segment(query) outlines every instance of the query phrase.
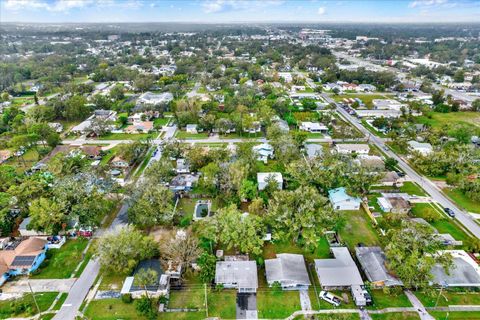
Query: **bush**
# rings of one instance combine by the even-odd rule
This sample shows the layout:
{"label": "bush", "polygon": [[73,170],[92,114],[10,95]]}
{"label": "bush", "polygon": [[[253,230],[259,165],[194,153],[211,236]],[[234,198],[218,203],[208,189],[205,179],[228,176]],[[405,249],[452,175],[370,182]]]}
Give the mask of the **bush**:
{"label": "bush", "polygon": [[157,315],[157,310],[156,310],[154,301],[146,296],[141,296],[143,297],[137,300],[136,301],[136,309],[139,314],[147,318],[148,319],[156,319]]}
{"label": "bush", "polygon": [[122,302],[126,303],[128,304],[132,302],[132,298],[131,294],[123,294],[121,297]]}

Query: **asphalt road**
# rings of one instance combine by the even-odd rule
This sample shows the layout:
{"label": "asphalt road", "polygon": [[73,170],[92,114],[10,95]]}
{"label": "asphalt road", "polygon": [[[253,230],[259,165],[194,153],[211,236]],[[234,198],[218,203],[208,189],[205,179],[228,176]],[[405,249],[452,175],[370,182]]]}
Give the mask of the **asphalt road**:
{"label": "asphalt road", "polygon": [[348,120],[359,130],[369,138],[370,143],[372,143],[382,150],[388,156],[397,160],[398,161],[398,165],[411,179],[422,187],[430,196],[433,200],[439,203],[442,207],[451,209],[455,212],[457,220],[469,231],[478,238],[480,238],[480,227],[467,212],[463,211],[446,196],[441,191],[434,183],[427,178],[419,174],[408,165],[406,161],[393,152],[385,143],[382,139],[377,137],[369,132],[361,123],[359,120],[351,115],[342,108],[329,97],[324,94],[322,96],[330,103],[335,103],[338,112]]}

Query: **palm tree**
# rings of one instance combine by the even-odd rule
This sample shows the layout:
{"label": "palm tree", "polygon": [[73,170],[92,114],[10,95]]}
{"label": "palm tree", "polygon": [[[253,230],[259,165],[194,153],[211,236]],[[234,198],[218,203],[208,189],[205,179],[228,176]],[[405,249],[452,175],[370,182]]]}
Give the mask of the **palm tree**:
{"label": "palm tree", "polygon": [[142,269],[135,275],[135,279],[139,286],[143,286],[144,288],[146,297],[149,298],[148,293],[147,286],[153,284],[155,284],[158,280],[158,272],[153,269],[150,268],[146,269]]}

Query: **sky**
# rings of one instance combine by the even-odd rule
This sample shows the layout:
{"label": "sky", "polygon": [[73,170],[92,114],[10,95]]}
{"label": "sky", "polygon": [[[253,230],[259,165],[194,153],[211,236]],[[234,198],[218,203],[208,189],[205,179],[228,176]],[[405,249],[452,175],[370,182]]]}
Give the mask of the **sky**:
{"label": "sky", "polygon": [[454,22],[480,22],[480,0],[402,0],[350,1],[332,0],[328,1],[314,0],[161,0],[154,1],[147,0],[0,0],[0,22],[44,22],[48,23],[71,22],[195,22],[218,23],[251,22],[374,22],[382,23],[387,22],[397,23],[402,22],[414,23],[435,22],[439,23]]}

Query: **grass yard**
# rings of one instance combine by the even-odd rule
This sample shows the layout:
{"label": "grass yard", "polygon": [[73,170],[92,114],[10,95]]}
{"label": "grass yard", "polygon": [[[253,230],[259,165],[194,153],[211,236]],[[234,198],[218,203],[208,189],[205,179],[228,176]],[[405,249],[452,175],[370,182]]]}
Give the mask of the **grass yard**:
{"label": "grass yard", "polygon": [[168,124],[168,123],[171,118],[158,118],[154,120],[154,127],[162,127]]}
{"label": "grass yard", "polygon": [[194,308],[201,309],[205,308],[205,302],[204,289],[203,285],[199,279],[195,274],[191,272],[186,273],[184,279],[184,287],[180,290],[171,290],[170,295],[168,306],[170,308]]}
{"label": "grass yard", "polygon": [[426,124],[438,128],[444,125],[454,124],[458,124],[460,123],[478,127],[480,127],[480,113],[476,112],[454,112],[446,113],[430,112],[429,116],[425,115],[417,117],[416,120],[419,123]]}
{"label": "grass yard", "polygon": [[6,162],[4,163],[13,166],[16,168],[16,172],[20,174],[31,168],[33,165],[39,161],[39,155],[37,151],[33,148],[31,148],[26,151],[23,156],[19,157],[13,156]]}
{"label": "grass yard", "polygon": [[119,290],[121,289],[123,285],[123,281],[124,281],[127,275],[117,274],[103,273],[102,276],[101,274],[102,278],[99,288],[99,290]]}
{"label": "grass yard", "polygon": [[415,294],[424,305],[426,307],[434,307],[438,298],[438,302],[437,306],[462,305],[480,305],[480,292],[457,292],[442,290],[442,293],[439,298],[439,290],[432,296],[425,295],[425,293],[420,291],[415,292]]}
{"label": "grass yard", "polygon": [[361,122],[364,127],[370,132],[375,135],[382,138],[386,138],[387,136],[387,135],[380,131],[375,129],[372,125],[369,124],[366,120],[362,119]]}
{"label": "grass yard", "polygon": [[[33,298],[31,294],[25,294],[22,298],[18,299],[10,300],[4,300],[0,301],[0,319],[4,319],[14,317],[29,317],[33,315],[38,313]],[[59,292],[47,292],[45,293],[35,293],[35,298],[39,306],[41,312],[45,311],[51,306]]]}
{"label": "grass yard", "polygon": [[418,313],[414,312],[394,312],[396,313],[376,314],[372,314],[370,315],[372,319],[373,320],[415,320],[420,319]]}
{"label": "grass yard", "polygon": [[53,310],[59,310],[65,301],[68,296],[68,293],[64,292],[60,295],[60,297],[53,308]]}
{"label": "grass yard", "polygon": [[91,301],[86,310],[84,314],[88,319],[95,320],[112,320],[123,319],[125,320],[136,319],[140,318],[135,308],[135,303],[130,303],[128,304],[123,302],[119,299],[111,298],[113,299],[109,299],[95,300]]}
{"label": "grass yard", "polygon": [[480,202],[477,202],[467,197],[464,193],[457,189],[443,189],[444,192],[458,205],[469,212],[480,213]]}
{"label": "grass yard", "polygon": [[105,135],[97,138],[99,139],[98,140],[140,140],[151,138],[149,139],[154,139],[157,135],[158,134],[152,133],[135,134],[121,133],[109,133]]}
{"label": "grass yard", "polygon": [[208,294],[208,311],[209,317],[218,317],[224,319],[236,319],[236,290],[223,290],[219,292],[210,291]]}
{"label": "grass yard", "polygon": [[442,320],[452,319],[465,320],[479,320],[480,318],[480,312],[476,311],[472,312],[461,311],[455,312],[448,312],[433,311],[429,311],[429,314],[433,316],[435,319]]}
{"label": "grass yard", "polygon": [[296,311],[301,310],[300,300],[298,291],[279,291],[279,292],[268,290],[258,290],[257,293],[257,301],[258,317],[261,319],[274,319],[285,318],[292,314],[292,313]]}
{"label": "grass yard", "polygon": [[204,139],[208,138],[208,133],[204,132],[195,134],[193,133],[187,133],[186,131],[182,131],[178,130],[175,135],[176,138],[179,139]]}
{"label": "grass yard", "polygon": [[408,195],[425,196],[427,195],[423,189],[417,184],[415,182],[407,181],[403,183],[403,184],[400,188],[400,192],[410,194]]}
{"label": "grass yard", "polygon": [[302,254],[307,261],[313,261],[313,259],[326,258],[330,258],[330,249],[327,241],[325,237],[323,237],[319,240],[317,248],[313,252],[301,247],[296,244],[289,241],[279,241],[269,242],[264,245],[263,251],[263,255],[264,259],[268,259],[275,258],[277,253],[287,253]]}
{"label": "grass yard", "polygon": [[398,293],[393,293],[387,294],[382,291],[384,290],[370,290],[373,300],[374,305],[366,308],[371,309],[382,309],[392,307],[410,307],[412,306],[407,297],[402,291]]}
{"label": "grass yard", "polygon": [[438,220],[431,222],[429,222],[434,228],[438,230],[439,233],[449,233],[457,240],[464,241],[470,238],[457,224],[454,220],[448,218],[443,214],[435,207],[428,203],[416,203],[412,208],[412,214],[416,217],[425,218],[424,211],[428,208],[434,209],[438,214]]}
{"label": "grass yard", "polygon": [[343,211],[343,215],[346,221],[345,226],[339,233],[342,241],[346,243],[350,250],[353,250],[355,246],[361,243],[367,246],[379,246],[379,239],[377,231],[374,228],[370,219],[367,215],[362,209],[357,211]]}
{"label": "grass yard", "polygon": [[156,150],[153,148],[151,148],[147,153],[139,168],[135,171],[135,177],[139,177],[145,169],[149,162],[151,157],[152,157],[153,153]]}
{"label": "grass yard", "polygon": [[[319,314],[315,315],[315,319],[318,320],[355,320],[360,319],[360,317],[358,313],[343,313],[341,314]],[[299,320],[301,319],[305,319],[303,316],[302,317],[294,318]]]}
{"label": "grass yard", "polygon": [[82,253],[88,243],[88,240],[84,238],[76,238],[78,239],[67,240],[65,244],[59,249],[53,249],[47,250],[47,257],[38,270],[30,277],[34,279],[60,279],[69,278],[77,266],[82,260]]}
{"label": "grass yard", "polygon": [[110,161],[116,154],[119,148],[119,146],[115,146],[117,147],[114,147],[105,151],[105,155],[102,158],[100,162],[100,165],[107,165]]}

